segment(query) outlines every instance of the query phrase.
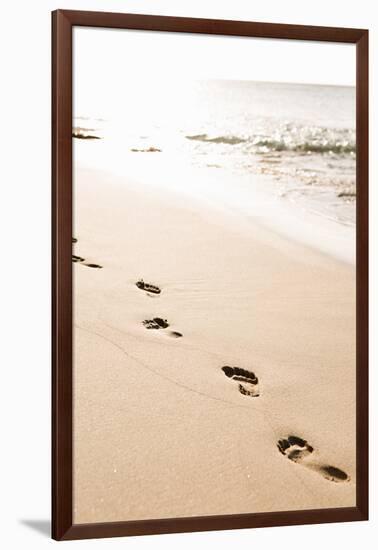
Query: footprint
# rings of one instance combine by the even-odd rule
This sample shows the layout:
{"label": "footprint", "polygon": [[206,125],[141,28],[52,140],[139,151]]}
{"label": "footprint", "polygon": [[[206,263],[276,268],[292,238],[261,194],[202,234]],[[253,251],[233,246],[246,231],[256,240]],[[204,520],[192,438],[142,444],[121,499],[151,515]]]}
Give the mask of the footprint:
{"label": "footprint", "polygon": [[[161,329],[165,329],[170,326],[167,320],[157,317],[152,318],[154,319],[148,320],[144,320],[143,323],[146,329],[153,329],[157,330]],[[183,336],[184,335],[180,332],[176,331],[171,331],[168,333],[170,337],[175,338],[179,338]]]}
{"label": "footprint", "polygon": [[239,382],[238,387],[239,391],[241,394],[253,397],[257,397],[260,395],[258,383],[258,379],[253,372],[248,371],[237,367],[223,366],[222,370],[228,378],[231,378],[236,381]]}
{"label": "footprint", "polygon": [[308,468],[318,472],[325,478],[330,481],[337,482],[349,481],[349,475],[342,470],[336,467],[328,465],[319,464],[314,460],[308,460],[314,451],[314,448],[305,440],[296,436],[291,435],[284,439],[280,439],[277,444],[279,451],[290,460],[296,463],[300,463]]}
{"label": "footprint", "polygon": [[147,292],[148,293],[159,294],[161,293],[161,289],[157,286],[149,283],[145,283],[142,278],[135,283],[138,288]]}
{"label": "footprint", "polygon": [[88,267],[95,268],[102,268],[102,266],[97,264],[85,262],[85,259],[79,256],[73,255],[72,256],[72,262],[76,263],[80,263]]}
{"label": "footprint", "polygon": [[[80,263],[88,267],[101,269],[103,267],[102,266],[97,264],[91,263],[87,263],[84,258],[81,257],[76,255],[72,255],[72,262],[76,263]],[[77,238],[72,237],[72,243],[77,243]]]}
{"label": "footprint", "polygon": [[[94,264],[86,262],[85,259],[80,256],[76,256],[75,254],[72,254],[72,261],[75,263],[79,263],[87,266],[88,267],[94,267],[98,269],[102,269],[102,265]],[[77,241],[76,237],[72,237],[72,242],[73,244],[77,243]]]}
{"label": "footprint", "polygon": [[283,439],[279,440],[277,446],[281,453],[288,457],[291,461],[297,462],[314,451],[313,447],[309,445],[306,441],[296,436],[289,435],[287,439]]}
{"label": "footprint", "polygon": [[156,317],[150,320],[144,320],[143,323],[146,329],[164,329],[170,326],[166,319],[158,318],[160,317]]}

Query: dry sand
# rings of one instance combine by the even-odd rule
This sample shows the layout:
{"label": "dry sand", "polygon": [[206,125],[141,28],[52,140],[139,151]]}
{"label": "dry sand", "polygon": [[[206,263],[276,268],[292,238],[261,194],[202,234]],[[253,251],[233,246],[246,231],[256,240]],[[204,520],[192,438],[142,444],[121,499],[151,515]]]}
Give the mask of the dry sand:
{"label": "dry sand", "polygon": [[[75,523],[114,521],[355,506],[355,268],[293,242],[236,215],[222,213],[166,191],[147,191],[141,186],[98,171],[78,170],[75,176],[75,236],[78,240],[72,251],[86,260],[74,264],[74,519]],[[277,441],[292,434],[307,440],[314,450],[295,462],[282,453],[277,449]],[[258,379],[258,398],[240,393],[239,384],[248,389],[249,385],[226,376],[221,367],[227,365],[252,371]],[[320,467],[330,465],[344,470],[350,478],[336,483],[325,478]],[[156,317],[168,319],[169,328],[148,331],[141,322]],[[149,295],[134,284],[140,278],[161,288],[161,295]],[[91,268],[83,263],[98,263],[103,269]],[[183,333],[182,338],[172,338],[171,331]]]}

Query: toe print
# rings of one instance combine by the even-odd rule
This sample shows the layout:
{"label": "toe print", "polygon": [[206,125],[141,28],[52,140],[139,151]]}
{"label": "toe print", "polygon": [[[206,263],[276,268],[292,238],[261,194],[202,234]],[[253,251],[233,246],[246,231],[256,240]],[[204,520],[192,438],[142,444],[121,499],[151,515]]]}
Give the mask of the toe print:
{"label": "toe print", "polygon": [[297,436],[290,435],[285,439],[280,439],[277,444],[278,450],[291,461],[302,465],[321,474],[327,480],[335,482],[341,482],[350,480],[348,474],[336,467],[328,465],[320,464],[311,458],[314,451],[314,448],[305,440]]}
{"label": "toe print", "polygon": [[238,388],[240,393],[244,395],[254,397],[258,397],[260,394],[258,382],[258,379],[253,372],[243,369],[236,367],[225,366],[221,369],[227,377],[238,382]]}
{"label": "toe print", "polygon": [[280,452],[292,461],[297,462],[304,458],[306,456],[312,453],[314,449],[304,440],[296,436],[288,436],[288,438],[286,439],[279,440],[277,445]]}
{"label": "toe print", "polygon": [[166,319],[163,319],[159,317],[156,317],[150,320],[144,320],[143,323],[146,329],[156,329],[156,330],[160,329],[164,329],[170,326]]}

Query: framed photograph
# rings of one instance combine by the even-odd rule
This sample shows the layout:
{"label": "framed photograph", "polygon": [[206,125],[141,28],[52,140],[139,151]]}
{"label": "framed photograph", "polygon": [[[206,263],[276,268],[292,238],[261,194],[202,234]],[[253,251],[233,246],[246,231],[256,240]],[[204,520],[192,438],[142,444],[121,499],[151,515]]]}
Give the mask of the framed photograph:
{"label": "framed photograph", "polygon": [[52,13],[52,43],[53,417],[52,535],[56,540],[364,520],[368,519],[368,30],[233,21],[58,10]]}

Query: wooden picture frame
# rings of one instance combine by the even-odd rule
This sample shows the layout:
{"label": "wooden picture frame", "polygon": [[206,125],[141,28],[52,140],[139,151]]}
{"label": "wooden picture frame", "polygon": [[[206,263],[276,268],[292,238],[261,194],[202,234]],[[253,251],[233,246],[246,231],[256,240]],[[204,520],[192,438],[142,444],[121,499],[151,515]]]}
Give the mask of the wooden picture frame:
{"label": "wooden picture frame", "polygon": [[[359,29],[318,27],[294,25],[127,14],[58,10],[52,13],[52,278],[52,537],[57,540],[64,540],[164,533],[216,530],[368,520],[368,31]],[[99,27],[210,35],[270,38],[292,40],[337,42],[355,44],[357,57],[356,96],[357,244],[356,278],[357,290],[357,362],[356,413],[357,432],[356,507],[216,516],[194,517],[102,523],[73,524],[73,465],[72,423],[73,417],[72,374],[72,242],[72,31],[75,26]]]}

